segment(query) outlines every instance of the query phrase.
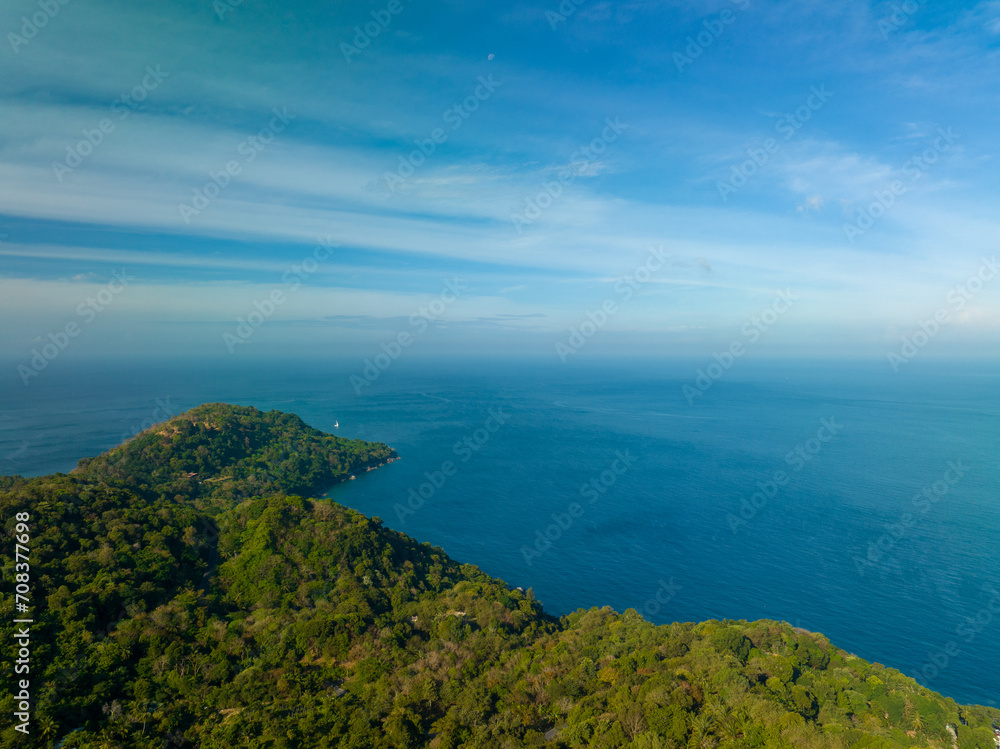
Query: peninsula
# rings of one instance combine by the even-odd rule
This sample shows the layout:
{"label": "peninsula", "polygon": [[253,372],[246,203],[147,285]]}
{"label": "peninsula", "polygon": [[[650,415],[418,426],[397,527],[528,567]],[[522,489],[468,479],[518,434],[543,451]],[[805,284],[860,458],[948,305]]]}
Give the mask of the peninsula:
{"label": "peninsula", "polygon": [[[209,403],[158,425],[98,457],[82,460],[73,472],[36,478],[0,477],[0,513],[9,536],[28,535],[30,568],[26,578],[30,611],[18,613],[13,596],[3,597],[0,633],[7,644],[16,641],[16,619],[31,619],[27,702],[9,688],[1,697],[5,716],[28,704],[28,721],[8,721],[0,736],[0,747],[126,748],[343,747],[639,747],[643,749],[784,747],[994,749],[1000,709],[956,704],[890,667],[863,661],[818,635],[775,621],[712,621],[654,626],[633,610],[583,609],[559,618],[547,614],[529,590],[523,591],[321,496],[334,484],[395,460],[391,447],[323,434],[294,415]],[[15,560],[6,555],[5,580],[15,580]]]}

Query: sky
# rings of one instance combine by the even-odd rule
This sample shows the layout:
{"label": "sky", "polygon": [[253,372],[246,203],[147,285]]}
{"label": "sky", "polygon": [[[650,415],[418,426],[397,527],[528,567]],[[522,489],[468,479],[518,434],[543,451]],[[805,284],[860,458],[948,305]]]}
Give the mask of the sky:
{"label": "sky", "polygon": [[740,343],[755,356],[902,358],[994,358],[1000,349],[1000,280],[992,265],[998,253],[1000,189],[993,153],[1000,113],[1000,2],[767,2],[763,0],[478,2],[399,0],[354,2],[7,0],[0,9],[0,353],[6,362],[0,380],[15,384],[42,357],[277,357],[306,354],[370,358],[398,347],[428,355],[532,355],[570,363],[590,356],[714,356]]}

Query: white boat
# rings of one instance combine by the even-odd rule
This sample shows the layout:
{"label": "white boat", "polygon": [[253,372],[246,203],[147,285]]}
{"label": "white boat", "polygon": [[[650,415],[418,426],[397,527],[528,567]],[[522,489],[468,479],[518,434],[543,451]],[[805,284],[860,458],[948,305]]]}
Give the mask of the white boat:
{"label": "white boat", "polygon": [[334,428],[338,428],[339,426],[339,422],[337,421],[335,421]]}

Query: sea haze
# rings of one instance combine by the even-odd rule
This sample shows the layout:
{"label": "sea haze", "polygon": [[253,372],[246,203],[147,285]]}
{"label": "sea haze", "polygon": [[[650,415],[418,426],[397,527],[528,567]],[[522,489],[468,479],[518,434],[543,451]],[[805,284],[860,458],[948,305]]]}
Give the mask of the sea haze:
{"label": "sea haze", "polygon": [[629,363],[576,365],[419,363],[399,361],[358,395],[347,379],[359,365],[309,363],[231,366],[109,366],[47,372],[30,386],[0,395],[0,472],[36,475],[72,469],[78,458],[97,454],[151,423],[204,402],[221,401],[298,413],[309,425],[344,436],[388,442],[403,460],[333,488],[330,497],[520,587],[533,589],[548,611],[558,614],[597,605],[637,609],[652,621],[772,618],[824,633],[836,644],[864,658],[894,667],[958,701],[1000,706],[1000,396],[996,374],[983,367],[914,364],[899,375],[880,365],[744,363],[689,402],[681,390],[706,363]]}

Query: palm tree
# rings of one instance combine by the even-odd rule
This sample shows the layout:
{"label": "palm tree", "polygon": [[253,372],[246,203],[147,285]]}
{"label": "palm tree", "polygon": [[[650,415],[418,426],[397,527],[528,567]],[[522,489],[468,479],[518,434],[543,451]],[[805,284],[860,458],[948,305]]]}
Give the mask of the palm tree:
{"label": "palm tree", "polygon": [[55,736],[58,730],[58,725],[49,715],[43,715],[39,720],[40,731],[43,738],[47,744],[52,744]]}
{"label": "palm tree", "polygon": [[718,721],[722,736],[729,741],[735,741],[744,735],[746,726],[746,719],[740,712],[732,712],[721,717]]}
{"label": "palm tree", "polygon": [[724,702],[718,695],[712,695],[706,699],[703,707],[702,712],[706,713],[716,720],[720,720],[727,715],[728,711]]}
{"label": "palm tree", "polygon": [[144,735],[146,722],[148,715],[148,711],[145,704],[136,701],[132,703],[129,713],[129,720],[134,723],[142,722],[142,730],[141,735]]}
{"label": "palm tree", "polygon": [[702,712],[695,716],[692,722],[692,735],[689,746],[695,749],[711,749],[716,745],[717,741],[711,732],[715,722],[711,716],[705,711]]}

